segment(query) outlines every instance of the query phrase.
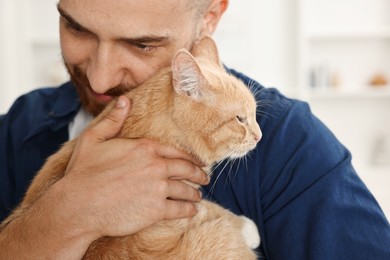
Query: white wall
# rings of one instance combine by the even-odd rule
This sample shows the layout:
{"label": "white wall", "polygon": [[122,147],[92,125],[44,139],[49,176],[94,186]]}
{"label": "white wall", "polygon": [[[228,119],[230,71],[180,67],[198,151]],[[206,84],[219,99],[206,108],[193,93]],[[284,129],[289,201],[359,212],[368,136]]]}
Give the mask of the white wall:
{"label": "white wall", "polygon": [[62,79],[67,78],[62,74],[64,69],[60,67],[61,73],[53,70],[61,60],[59,47],[58,26],[58,13],[56,9],[56,4],[59,0],[41,0],[37,1],[25,0],[0,0],[0,64],[1,88],[3,93],[0,97],[0,113],[5,113],[17,97],[37,87],[59,84],[59,81],[51,80],[52,74],[61,74]]}
{"label": "white wall", "polygon": [[19,44],[18,35],[20,32],[19,27],[17,7],[13,1],[8,1],[0,0],[0,33],[1,37],[0,44],[0,64],[1,88],[3,92],[0,96],[0,113],[4,112],[9,107],[11,103],[21,92],[18,86],[20,86],[19,79],[24,70],[18,69],[18,65],[20,57],[18,55]]}
{"label": "white wall", "polygon": [[266,86],[276,86],[284,92],[294,92],[296,81],[296,71],[295,67],[296,55],[296,19],[295,14],[296,4],[296,0],[232,0],[228,9],[220,24],[215,36],[219,46],[222,59],[226,64],[243,71],[253,78]]}

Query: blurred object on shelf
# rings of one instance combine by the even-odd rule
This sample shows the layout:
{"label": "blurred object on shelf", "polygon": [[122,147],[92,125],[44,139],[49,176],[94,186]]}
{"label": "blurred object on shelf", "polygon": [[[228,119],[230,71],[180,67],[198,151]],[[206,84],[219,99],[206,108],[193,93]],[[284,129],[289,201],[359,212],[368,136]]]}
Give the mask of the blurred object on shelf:
{"label": "blurred object on shelf", "polygon": [[384,74],[378,73],[379,74],[375,74],[370,81],[370,85],[374,87],[383,87],[388,85],[388,80]]}
{"label": "blurred object on shelf", "polygon": [[371,164],[374,165],[390,165],[390,136],[385,132],[387,131],[380,131],[374,136],[373,137],[373,142],[371,154]]}
{"label": "blurred object on shelf", "polygon": [[325,64],[320,64],[312,66],[310,73],[310,84],[311,88],[319,90],[326,90],[330,88],[335,89],[339,89],[342,84],[341,75],[339,72],[335,72],[331,70],[329,66]]}
{"label": "blurred object on shelf", "polygon": [[336,72],[335,72],[331,74],[331,87],[336,89],[340,87],[341,85],[341,78],[340,73]]}
{"label": "blurred object on shelf", "polygon": [[330,72],[329,67],[325,64],[321,64],[317,65],[314,65],[311,70],[310,75],[310,85],[312,88],[321,89],[327,89],[330,85]]}

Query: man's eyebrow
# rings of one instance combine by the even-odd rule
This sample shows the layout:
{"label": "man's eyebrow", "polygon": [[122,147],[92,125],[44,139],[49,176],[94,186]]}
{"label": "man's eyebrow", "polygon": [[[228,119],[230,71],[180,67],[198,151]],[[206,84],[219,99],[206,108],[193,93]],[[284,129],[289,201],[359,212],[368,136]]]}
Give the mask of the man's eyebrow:
{"label": "man's eyebrow", "polygon": [[89,30],[80,24],[70,15],[64,10],[61,8],[59,4],[57,4],[57,9],[59,13],[63,18],[67,20],[67,22],[74,26],[75,27],[79,30],[85,31],[86,32],[90,32]]}
{"label": "man's eyebrow", "polygon": [[[171,38],[167,36],[146,35],[148,36],[143,36],[131,38],[125,37],[120,37],[119,40],[127,43],[136,45],[139,44],[161,43],[163,43],[169,40]],[[79,30],[87,32],[91,32],[91,31],[80,24],[69,14],[64,10],[61,8],[59,4],[57,4],[57,7],[58,11],[63,18],[67,20],[68,23],[75,27]]]}
{"label": "man's eyebrow", "polygon": [[142,36],[133,38],[129,38],[123,37],[119,39],[119,40],[132,44],[142,44],[159,43],[163,43],[169,40],[169,37],[165,36],[156,36],[152,35],[150,36]]}

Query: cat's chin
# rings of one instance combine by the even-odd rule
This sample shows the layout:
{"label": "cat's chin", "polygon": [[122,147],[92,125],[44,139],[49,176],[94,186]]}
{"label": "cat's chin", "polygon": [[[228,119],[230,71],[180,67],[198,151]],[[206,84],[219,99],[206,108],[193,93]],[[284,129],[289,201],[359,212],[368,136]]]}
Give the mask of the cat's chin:
{"label": "cat's chin", "polygon": [[232,160],[241,158],[247,155],[248,151],[248,150],[246,151],[238,152],[229,156],[229,159],[233,159]]}
{"label": "cat's chin", "polygon": [[242,146],[242,145],[236,149],[234,149],[234,153],[233,151],[228,158],[231,159],[237,159],[241,158],[245,156],[252,150],[256,147],[256,144],[249,144]]}
{"label": "cat's chin", "polygon": [[230,156],[229,155],[229,159],[234,160],[234,159],[238,159],[243,157],[247,154],[245,153],[241,153],[239,154],[234,154]]}

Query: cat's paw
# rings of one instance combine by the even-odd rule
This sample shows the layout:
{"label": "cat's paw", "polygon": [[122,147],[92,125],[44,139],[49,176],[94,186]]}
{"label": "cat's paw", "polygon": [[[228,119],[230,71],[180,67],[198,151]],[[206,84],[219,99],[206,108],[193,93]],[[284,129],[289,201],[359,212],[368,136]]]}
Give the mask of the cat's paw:
{"label": "cat's paw", "polygon": [[241,216],[241,217],[243,221],[242,229],[241,231],[247,246],[253,249],[257,248],[260,244],[261,241],[259,233],[257,227],[254,222],[250,219],[244,216]]}

